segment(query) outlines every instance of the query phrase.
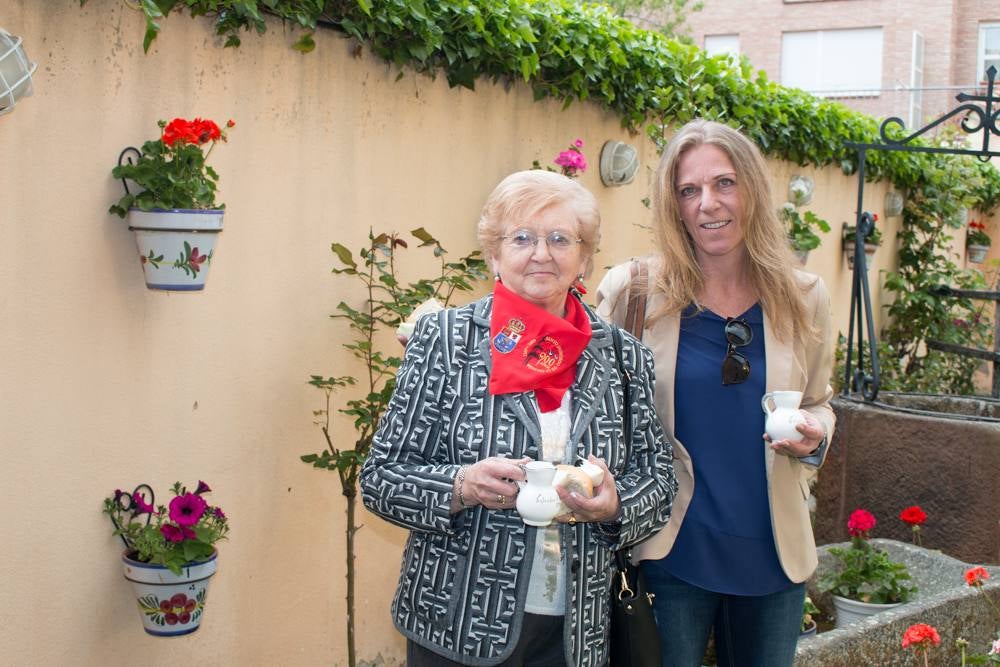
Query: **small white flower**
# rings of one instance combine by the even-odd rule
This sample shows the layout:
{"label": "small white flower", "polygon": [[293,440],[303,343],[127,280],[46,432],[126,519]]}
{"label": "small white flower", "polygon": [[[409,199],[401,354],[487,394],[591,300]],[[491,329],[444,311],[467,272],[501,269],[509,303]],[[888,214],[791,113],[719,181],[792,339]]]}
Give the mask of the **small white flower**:
{"label": "small white flower", "polygon": [[785,202],[782,206],[783,209],[788,212],[794,212],[795,208],[796,208],[794,204],[791,202]]}

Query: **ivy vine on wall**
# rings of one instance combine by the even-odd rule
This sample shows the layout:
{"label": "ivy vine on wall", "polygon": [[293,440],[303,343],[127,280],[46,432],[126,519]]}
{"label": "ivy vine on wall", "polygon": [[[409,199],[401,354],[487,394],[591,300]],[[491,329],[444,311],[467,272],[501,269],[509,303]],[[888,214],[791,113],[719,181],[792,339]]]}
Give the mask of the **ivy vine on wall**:
{"label": "ivy vine on wall", "polygon": [[[145,49],[155,40],[162,20],[174,10],[214,18],[216,32],[225,37],[225,46],[239,46],[241,31],[266,32],[268,14],[298,25],[303,31],[293,47],[307,53],[315,47],[312,34],[321,24],[345,32],[400,69],[408,68],[431,76],[444,75],[450,85],[473,89],[480,78],[511,85],[519,79],[531,86],[536,99],[554,98],[566,105],[587,100],[619,115],[625,128],[643,131],[661,147],[668,126],[702,116],[739,127],[770,156],[800,165],[838,165],[846,174],[855,171],[857,156],[844,142],[869,142],[878,136],[877,120],[833,102],[778,85],[744,59],[708,55],[696,47],[635,26],[606,6],[551,0],[123,0],[146,16]],[[969,158],[941,158],[931,154],[874,151],[869,153],[865,172],[870,180],[889,179],[909,200],[901,231],[900,270],[888,276],[886,288],[896,293],[886,337],[898,343],[896,363],[886,364],[888,372],[919,377],[921,341],[969,312],[967,307],[937,304],[925,293],[929,277],[954,285],[972,284],[976,276],[959,271],[946,253],[956,206],[990,213],[1000,202],[1000,174],[992,165]],[[961,331],[944,331],[944,339],[964,335]],[[944,392],[948,387],[927,387]]]}

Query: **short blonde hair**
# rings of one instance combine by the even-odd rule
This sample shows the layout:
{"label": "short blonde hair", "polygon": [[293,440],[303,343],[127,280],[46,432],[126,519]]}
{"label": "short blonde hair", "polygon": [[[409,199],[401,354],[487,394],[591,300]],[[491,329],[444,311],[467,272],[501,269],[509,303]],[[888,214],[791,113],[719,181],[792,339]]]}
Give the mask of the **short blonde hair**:
{"label": "short blonde hair", "polygon": [[600,242],[600,215],[596,199],[593,194],[574,180],[561,174],[539,169],[511,173],[497,185],[486,200],[478,223],[477,232],[479,242],[487,261],[498,255],[505,228],[523,225],[545,208],[557,204],[568,204],[576,214],[583,256],[586,261],[585,275],[589,275],[593,267],[592,259]]}
{"label": "short blonde hair", "polygon": [[653,188],[654,213],[655,217],[654,238],[663,260],[660,278],[652,289],[664,294],[665,307],[649,317],[653,321],[662,315],[680,311],[695,300],[703,284],[703,274],[697,262],[693,242],[681,218],[676,186],[678,162],[689,150],[704,145],[714,146],[722,150],[733,164],[742,201],[742,224],[751,278],[757,291],[763,311],[773,323],[776,335],[786,341],[795,330],[815,334],[805,306],[803,290],[799,286],[792,268],[794,264],[785,229],[780,222],[771,192],[770,177],[766,162],[757,146],[738,130],[718,122],[697,119],[684,124],[669,141],[662,155]]}

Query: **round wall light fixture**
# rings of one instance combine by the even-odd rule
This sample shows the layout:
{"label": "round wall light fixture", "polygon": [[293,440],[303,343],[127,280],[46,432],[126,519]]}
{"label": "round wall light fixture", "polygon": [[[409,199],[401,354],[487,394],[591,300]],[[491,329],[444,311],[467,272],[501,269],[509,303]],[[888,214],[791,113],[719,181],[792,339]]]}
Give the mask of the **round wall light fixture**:
{"label": "round wall light fixture", "polygon": [[888,217],[901,215],[903,209],[904,201],[902,194],[896,191],[891,190],[886,193],[884,201],[884,213]]}
{"label": "round wall light fixture", "polygon": [[609,140],[602,147],[600,155],[600,165],[599,169],[602,182],[605,186],[618,186],[627,184],[633,181],[639,167],[638,151],[632,146],[621,141]]}
{"label": "round wall light fixture", "polygon": [[32,84],[31,77],[35,70],[37,65],[29,60],[21,45],[22,39],[11,35],[0,27],[0,115],[11,112],[19,99],[32,94]]}

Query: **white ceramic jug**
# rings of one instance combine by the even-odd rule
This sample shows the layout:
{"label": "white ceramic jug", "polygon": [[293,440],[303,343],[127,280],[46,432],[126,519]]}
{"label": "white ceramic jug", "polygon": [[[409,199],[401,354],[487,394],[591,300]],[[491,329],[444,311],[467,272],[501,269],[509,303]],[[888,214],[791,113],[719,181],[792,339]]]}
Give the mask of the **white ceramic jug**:
{"label": "white ceramic jug", "polygon": [[[763,411],[768,415],[765,424],[765,431],[773,441],[786,440],[793,442],[800,442],[804,437],[795,427],[806,420],[798,410],[802,396],[802,392],[796,391],[774,391],[764,395],[761,402]],[[769,401],[773,401],[775,408],[771,408]]]}
{"label": "white ceramic jug", "polygon": [[527,482],[517,481],[520,488],[517,498],[516,508],[525,523],[532,526],[548,526],[554,517],[558,515],[562,504],[558,494],[552,483],[556,473],[556,468],[552,463],[541,461],[531,461],[523,466],[526,471]]}

